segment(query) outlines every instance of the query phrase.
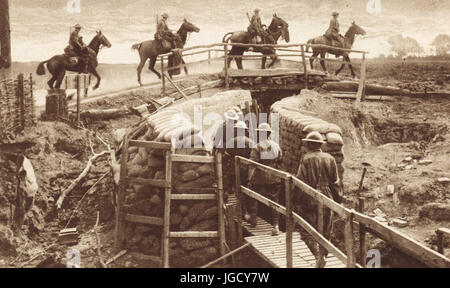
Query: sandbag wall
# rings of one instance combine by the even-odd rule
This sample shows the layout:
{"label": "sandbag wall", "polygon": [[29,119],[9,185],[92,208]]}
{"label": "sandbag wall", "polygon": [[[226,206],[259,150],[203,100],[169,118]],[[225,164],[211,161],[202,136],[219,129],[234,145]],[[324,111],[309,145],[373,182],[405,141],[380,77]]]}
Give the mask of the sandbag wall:
{"label": "sandbag wall", "polygon": [[326,142],[322,147],[322,151],[330,154],[335,158],[337,165],[339,177],[342,182],[344,171],[343,163],[344,159],[342,132],[338,126],[313,116],[307,115],[307,111],[301,108],[304,98],[302,94],[308,90],[303,90],[300,95],[285,98],[273,104],[271,108],[271,113],[278,113],[280,122],[280,145],[283,152],[282,169],[296,176],[299,165],[301,159],[306,152],[301,139],[306,137],[309,132],[316,131],[322,134]]}
{"label": "sandbag wall", "polygon": [[[235,105],[240,105],[242,101],[252,101],[249,91],[227,91],[208,98],[198,99],[182,102],[169,107],[147,118],[147,130],[140,140],[172,142],[173,147],[178,147],[182,143],[197,144],[198,148],[175,148],[175,154],[192,155],[207,155],[211,153],[205,148],[205,139],[199,127],[194,126],[191,120],[192,110],[196,107],[208,112],[216,112],[222,115],[226,110]],[[209,201],[171,201],[171,231],[218,231],[218,210],[217,200]],[[202,265],[219,256],[219,244],[218,239],[187,238],[183,239],[174,239],[170,240],[170,267],[194,267]],[[199,191],[198,188],[214,188],[217,184],[214,164],[184,163],[173,163],[172,172],[172,194],[191,194],[214,193],[210,190]],[[127,187],[124,206],[125,213],[157,217],[162,217],[164,210],[164,189],[147,185],[135,185]],[[165,179],[166,167],[164,151],[140,147],[129,147],[128,152],[128,176],[149,179]],[[148,255],[160,256],[161,251],[162,227],[152,225],[128,223],[126,230],[126,248]]]}

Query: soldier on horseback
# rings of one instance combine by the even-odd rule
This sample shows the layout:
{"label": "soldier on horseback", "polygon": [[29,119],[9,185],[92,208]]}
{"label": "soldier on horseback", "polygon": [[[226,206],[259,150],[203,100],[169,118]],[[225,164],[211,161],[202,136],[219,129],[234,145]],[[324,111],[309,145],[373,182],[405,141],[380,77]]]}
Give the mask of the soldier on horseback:
{"label": "soldier on horseback", "polygon": [[70,46],[66,47],[65,52],[66,56],[71,57],[79,57],[83,62],[87,63],[89,57],[89,53],[87,45],[83,42],[82,37],[79,33],[81,29],[82,28],[80,24],[76,24],[74,27],[74,31],[70,34],[69,45]]}
{"label": "soldier on horseback", "polygon": [[[167,13],[163,13],[162,15],[162,19],[158,21],[157,26],[157,31],[155,34],[155,38],[161,46],[163,50],[167,49],[176,48],[175,37],[175,36],[172,31],[168,28],[167,21],[168,17],[169,17]],[[165,47],[164,44],[164,40],[168,41],[170,43],[171,47]]]}
{"label": "soldier on horseback", "polygon": [[334,17],[331,19],[329,27],[325,34],[325,38],[326,36],[330,41],[335,40],[340,44],[340,47],[344,47],[344,38],[340,35],[339,30],[339,23],[338,19],[339,13],[337,12],[333,12],[332,16]]}
{"label": "soldier on horseback", "polygon": [[[256,8],[254,11],[254,14],[251,19],[247,30],[249,34],[252,43],[256,44],[259,43],[268,41],[272,43],[274,42],[273,39],[274,38],[270,39],[267,37],[269,36],[267,32],[264,28],[265,25],[263,25],[260,16],[259,11],[260,13],[260,9]],[[257,38],[259,37],[260,39]]]}

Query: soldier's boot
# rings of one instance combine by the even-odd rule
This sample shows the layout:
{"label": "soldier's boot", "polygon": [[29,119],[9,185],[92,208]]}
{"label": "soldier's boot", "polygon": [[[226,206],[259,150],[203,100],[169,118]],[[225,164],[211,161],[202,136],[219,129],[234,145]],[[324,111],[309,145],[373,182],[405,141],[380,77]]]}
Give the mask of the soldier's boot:
{"label": "soldier's boot", "polygon": [[249,220],[251,227],[256,227],[257,223],[257,218],[258,202],[255,200],[248,197],[248,201],[247,199],[248,205],[248,212],[250,215],[250,220]]}
{"label": "soldier's boot", "polygon": [[272,211],[272,222],[273,220],[272,236],[275,236],[280,235],[279,224],[279,213],[277,211],[273,210]]}
{"label": "soldier's boot", "polygon": [[257,215],[252,213],[251,215],[250,213],[250,224],[252,228],[253,226],[253,228],[257,226]]}

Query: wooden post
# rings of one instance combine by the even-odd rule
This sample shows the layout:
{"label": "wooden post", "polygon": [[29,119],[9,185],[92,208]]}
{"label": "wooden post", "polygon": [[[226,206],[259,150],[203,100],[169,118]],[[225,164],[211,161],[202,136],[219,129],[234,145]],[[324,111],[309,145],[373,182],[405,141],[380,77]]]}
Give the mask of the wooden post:
{"label": "wooden post", "polygon": [[208,50],[208,64],[211,64],[211,50]]}
{"label": "wooden post", "polygon": [[225,232],[224,217],[224,213],[223,188],[222,164],[222,156],[221,152],[218,152],[216,156],[216,167],[218,191],[217,200],[218,198],[218,221],[220,241],[220,251],[222,257],[225,253]]}
{"label": "wooden post", "polygon": [[309,74],[308,72],[306,60],[305,53],[304,45],[302,45],[300,46],[301,50],[302,58],[304,73],[305,88],[308,89],[309,89]]}
{"label": "wooden post", "polygon": [[87,98],[88,96],[88,87],[89,89],[91,75],[89,74],[87,74],[83,76],[84,82],[84,98]]}
{"label": "wooden post", "polygon": [[228,64],[228,45],[224,45],[224,71],[225,85],[226,89],[229,89],[229,78],[228,71],[229,73]]}
{"label": "wooden post", "polygon": [[444,254],[444,243],[443,238],[444,240],[443,233],[442,231],[438,229],[436,232],[437,240],[437,245],[438,251],[439,253]]}
{"label": "wooden post", "polygon": [[170,226],[170,217],[171,195],[171,186],[172,170],[171,151],[166,151],[165,157],[166,159],[166,186],[165,191],[164,214],[163,238],[162,248],[163,253],[163,268],[169,268],[169,248]]}
{"label": "wooden post", "polygon": [[226,217],[228,225],[228,234],[229,245],[231,249],[234,249],[238,247],[237,240],[236,222],[235,221],[236,215],[235,211],[236,211],[234,206],[230,204],[226,204]]}
{"label": "wooden post", "polygon": [[366,64],[365,53],[363,53],[363,55],[361,67],[360,80],[358,89],[356,97],[357,99],[357,103],[358,103],[365,100],[365,87],[366,69]]}
{"label": "wooden post", "polygon": [[124,145],[122,149],[122,153],[120,163],[121,167],[120,168],[120,178],[118,190],[116,204],[117,202],[116,211],[115,236],[115,252],[117,253],[121,251],[123,247],[125,235],[125,222],[123,210],[123,207],[125,199],[126,188],[126,184],[125,180],[127,176],[128,149],[129,144],[128,140],[128,136],[125,136],[124,141]]}
{"label": "wooden post", "polygon": [[80,121],[80,99],[81,95],[80,82],[80,76],[78,73],[76,76],[76,81],[77,99],[77,123],[81,122]]}
{"label": "wooden post", "polygon": [[162,96],[165,97],[166,95],[165,77],[164,66],[164,57],[161,57],[161,72],[162,88]]}
{"label": "wooden post", "polygon": [[[324,206],[323,204],[319,202],[317,206],[317,222],[318,232],[323,235],[324,235]],[[323,249],[319,243],[319,258],[323,257],[325,256],[323,252],[324,252],[324,247]],[[332,220],[331,218],[330,220]]]}
{"label": "wooden post", "polygon": [[[360,263],[364,268],[366,265],[366,257],[367,253],[366,242],[366,228],[364,224],[359,223],[359,236],[360,252],[359,250],[360,258]],[[364,197],[360,197],[359,199],[358,212],[363,213],[364,211],[365,202],[365,198]]]}
{"label": "wooden post", "polygon": [[25,127],[25,108],[24,89],[24,76],[22,73],[18,75],[17,94],[19,106],[20,116],[20,123],[21,129],[22,131]]}
{"label": "wooden post", "polygon": [[[11,54],[11,39],[10,28],[9,5],[9,0],[0,0],[0,69],[7,68],[7,72],[5,78],[9,77],[10,68],[12,63]],[[0,80],[2,77],[0,74]]]}
{"label": "wooden post", "polygon": [[347,257],[347,268],[356,268],[355,261],[353,245],[353,215],[351,212],[345,220],[345,229],[344,233],[345,241],[345,245]]}
{"label": "wooden post", "polygon": [[289,175],[289,177],[285,179],[285,184],[286,218],[286,262],[287,268],[292,268],[293,266],[293,220],[292,203],[291,182],[291,178]]}
{"label": "wooden post", "polygon": [[237,218],[238,228],[237,226],[238,234],[238,245],[239,245],[244,242],[243,241],[243,233],[242,212],[242,198],[243,196],[240,189],[240,182],[241,184],[240,175],[240,161],[238,157],[235,157],[235,192],[237,200],[236,209],[237,207]]}

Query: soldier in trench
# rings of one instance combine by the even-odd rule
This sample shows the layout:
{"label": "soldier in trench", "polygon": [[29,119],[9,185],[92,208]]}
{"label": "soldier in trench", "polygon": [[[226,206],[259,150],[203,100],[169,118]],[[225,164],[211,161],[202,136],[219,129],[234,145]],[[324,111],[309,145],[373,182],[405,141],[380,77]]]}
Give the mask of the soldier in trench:
{"label": "soldier in trench", "polygon": [[[300,164],[296,177],[311,187],[317,190],[328,197],[339,203],[340,201],[340,183],[337,171],[337,166],[334,158],[329,154],[321,151],[321,146],[325,143],[320,133],[315,131],[308,134],[306,138],[302,140],[307,151]],[[318,207],[315,201],[308,195],[300,191],[296,191],[295,196],[295,206],[297,213],[317,230],[318,228]],[[326,249],[318,244],[310,234],[300,227],[300,236],[315,257],[316,259],[316,268],[324,268],[326,263],[325,259],[328,253]],[[325,208],[323,212],[323,236],[330,241],[331,235],[333,218],[330,209]]]}

